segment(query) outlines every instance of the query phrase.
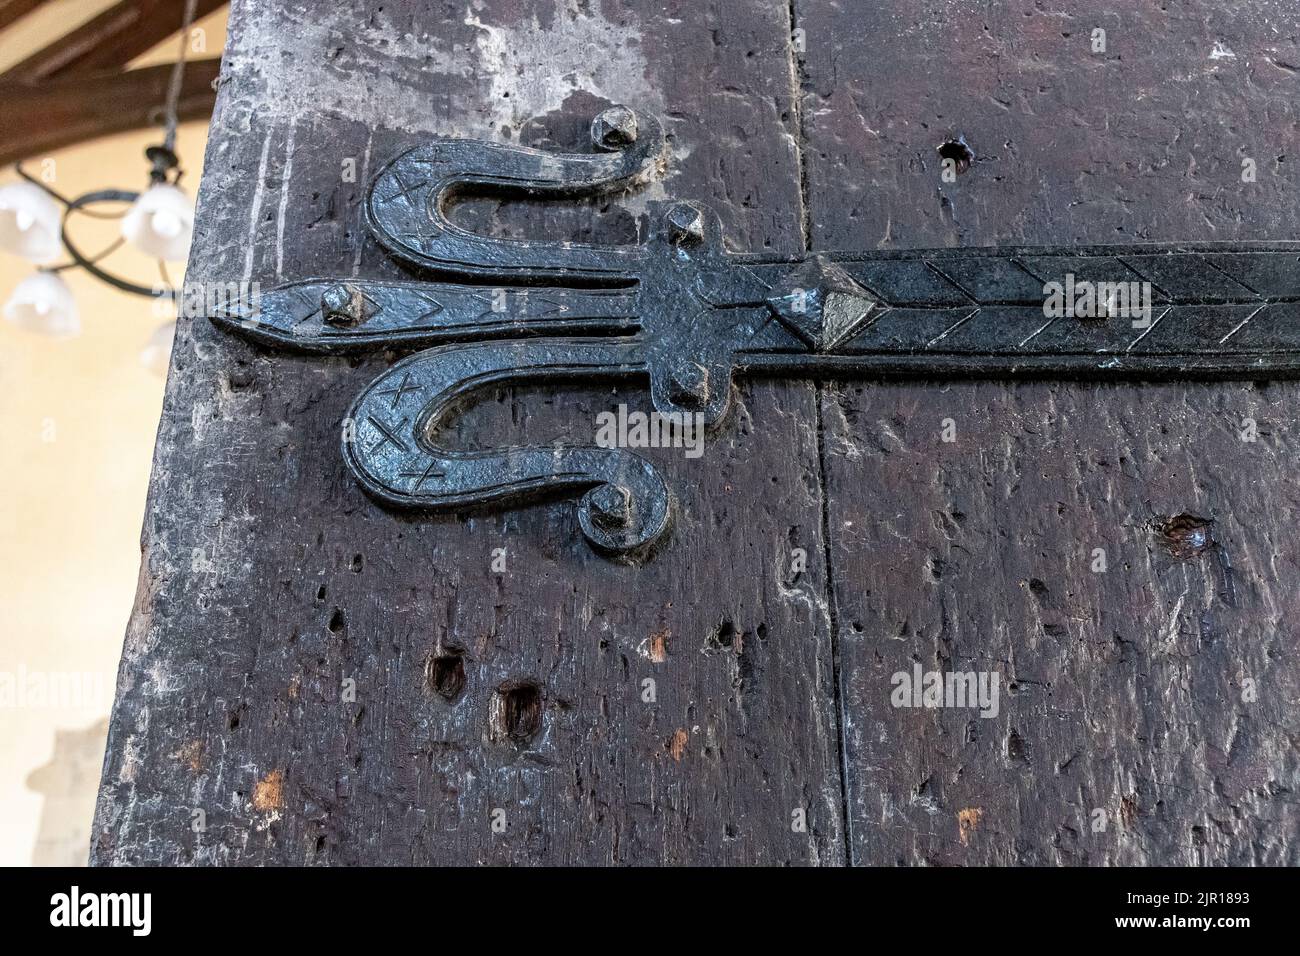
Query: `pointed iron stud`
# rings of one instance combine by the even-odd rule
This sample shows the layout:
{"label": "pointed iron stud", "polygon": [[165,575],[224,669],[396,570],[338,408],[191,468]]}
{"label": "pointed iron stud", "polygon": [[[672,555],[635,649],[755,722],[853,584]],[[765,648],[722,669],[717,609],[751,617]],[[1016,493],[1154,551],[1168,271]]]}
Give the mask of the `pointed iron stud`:
{"label": "pointed iron stud", "polygon": [[596,116],[592,123],[591,132],[593,142],[600,148],[611,150],[620,149],[635,142],[638,134],[638,126],[636,114],[626,107],[616,106],[604,111]]}
{"label": "pointed iron stud", "polygon": [[832,352],[856,334],[863,326],[878,304],[865,289],[853,280],[843,268],[820,255],[802,264],[779,293],[767,299],[767,303],[772,312],[816,352]]}
{"label": "pointed iron stud", "polygon": [[342,283],[329,287],[320,297],[324,322],[335,327],[350,328],[363,324],[380,311],[378,305],[357,286]]}
{"label": "pointed iron stud", "polygon": [[704,239],[704,222],[702,210],[693,202],[677,202],[669,210],[666,217],[669,229],[670,240],[675,244],[681,245],[698,243]]}

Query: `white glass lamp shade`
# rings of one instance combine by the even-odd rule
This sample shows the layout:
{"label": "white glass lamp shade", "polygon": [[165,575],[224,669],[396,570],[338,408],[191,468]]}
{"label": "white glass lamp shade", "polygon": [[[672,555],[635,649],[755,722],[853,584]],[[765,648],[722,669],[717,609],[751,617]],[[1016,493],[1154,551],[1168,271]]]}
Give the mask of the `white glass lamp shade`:
{"label": "white glass lamp shade", "polygon": [[182,261],[187,258],[193,230],[194,208],[188,196],[175,185],[160,183],[149,187],[133,204],[121,223],[122,234],[126,240],[150,256],[168,261]]}
{"label": "white glass lamp shade", "polygon": [[29,331],[57,338],[74,337],[80,333],[81,327],[76,302],[70,289],[62,278],[52,272],[36,272],[19,283],[4,306],[3,315],[6,320]]}
{"label": "white glass lamp shade", "polygon": [[0,249],[16,254],[36,263],[48,263],[58,256],[61,247],[60,208],[51,197],[36,185],[26,182],[17,182],[0,187]]}
{"label": "white glass lamp shade", "polygon": [[142,365],[151,372],[160,377],[165,377],[169,366],[171,352],[176,331],[176,321],[170,321],[156,329],[141,352],[139,358]]}

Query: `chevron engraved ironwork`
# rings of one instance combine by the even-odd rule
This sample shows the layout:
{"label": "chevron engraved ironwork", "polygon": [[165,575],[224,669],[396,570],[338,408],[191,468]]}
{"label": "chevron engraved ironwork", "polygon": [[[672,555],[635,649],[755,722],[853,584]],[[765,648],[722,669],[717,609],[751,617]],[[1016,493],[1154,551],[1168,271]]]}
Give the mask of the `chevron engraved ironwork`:
{"label": "chevron engraved ironwork", "polygon": [[255,310],[213,315],[216,324],[263,344],[303,352],[341,353],[394,348],[419,349],[380,375],[353,402],[341,456],[369,496],[394,509],[432,510],[517,502],[537,495],[579,493],[578,524],[593,547],[618,556],[643,552],[669,528],[672,498],[664,479],[648,461],[625,449],[565,445],[454,452],[437,444],[438,427],[472,394],[503,383],[646,381],[657,413],[699,415],[709,429],[723,422],[737,376],[1092,379],[1285,378],[1300,372],[1300,243],[1272,243],[984,248],[815,254],[799,259],[729,252],[716,213],[698,202],[651,202],[649,236],[637,245],[604,246],[486,237],[454,225],[448,211],[466,193],[560,199],[631,189],[659,174],[667,160],[661,128],[654,118],[616,106],[593,120],[594,153],[565,155],[475,141],[436,139],[404,152],[379,171],[364,205],[370,233],[395,260],[431,280],[305,279],[266,292]]}

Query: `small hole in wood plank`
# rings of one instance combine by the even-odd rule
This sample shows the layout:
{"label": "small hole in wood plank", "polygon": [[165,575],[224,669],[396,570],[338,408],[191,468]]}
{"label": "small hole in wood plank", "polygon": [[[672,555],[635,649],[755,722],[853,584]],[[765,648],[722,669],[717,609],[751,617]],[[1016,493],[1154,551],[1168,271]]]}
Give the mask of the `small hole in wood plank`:
{"label": "small hole in wood plank", "polygon": [[954,171],[958,176],[969,170],[975,159],[975,154],[962,135],[954,139],[948,140],[936,147],[942,160],[951,160]]}
{"label": "small hole in wood plank", "polygon": [[517,681],[501,685],[494,696],[490,713],[493,736],[497,738],[507,738],[517,743],[525,743],[534,737],[541,730],[543,706],[543,696],[539,685],[529,681]]}
{"label": "small hole in wood plank", "polygon": [[455,648],[443,648],[428,658],[425,670],[426,683],[430,689],[448,701],[454,701],[463,691],[466,681],[463,650]]}
{"label": "small hole in wood plank", "polygon": [[345,615],[341,609],[335,608],[331,616],[328,626],[329,630],[333,633],[338,633],[344,630],[346,623]]}
{"label": "small hole in wood plank", "polygon": [[738,631],[733,621],[725,618],[719,622],[718,626],[707,634],[704,642],[706,651],[715,651],[725,648],[732,648],[738,635]]}
{"label": "small hole in wood plank", "polygon": [[255,379],[252,370],[245,367],[237,367],[226,374],[226,383],[229,391],[237,392],[249,389],[254,385]]}
{"label": "small hole in wood plank", "polygon": [[1213,536],[1213,519],[1208,519],[1189,513],[1183,513],[1173,516],[1157,516],[1152,519],[1151,525],[1159,542],[1170,555],[1181,560],[1188,560],[1196,557],[1216,546]]}
{"label": "small hole in wood plank", "polygon": [[1008,761],[1028,763],[1028,749],[1024,740],[1016,730],[1011,729],[1005,741],[1005,750]]}

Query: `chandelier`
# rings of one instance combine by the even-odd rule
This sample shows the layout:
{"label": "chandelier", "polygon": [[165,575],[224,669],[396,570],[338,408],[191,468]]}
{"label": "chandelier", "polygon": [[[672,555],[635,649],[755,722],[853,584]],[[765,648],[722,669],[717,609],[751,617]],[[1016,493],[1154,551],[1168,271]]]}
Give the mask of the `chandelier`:
{"label": "chandelier", "polygon": [[[120,291],[150,298],[160,303],[175,302],[179,295],[168,274],[167,265],[187,260],[194,224],[194,202],[179,184],[183,175],[175,150],[179,100],[187,51],[187,35],[194,16],[196,0],[187,0],[182,27],[180,55],[172,69],[164,107],[164,141],[147,149],[148,185],[140,191],[107,187],[69,198],[17,163],[14,168],[21,180],[0,187],[0,251],[20,256],[38,267],[12,290],[0,311],[5,320],[28,331],[57,338],[75,337],[82,327],[76,301],[62,274],[78,268]],[[159,279],[148,284],[118,275],[105,261],[126,243],[157,262]],[[87,255],[72,234],[79,219],[118,220],[117,236],[108,246]],[[175,321],[158,329],[140,356],[143,363],[159,371],[166,369]]]}

